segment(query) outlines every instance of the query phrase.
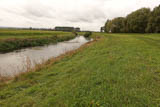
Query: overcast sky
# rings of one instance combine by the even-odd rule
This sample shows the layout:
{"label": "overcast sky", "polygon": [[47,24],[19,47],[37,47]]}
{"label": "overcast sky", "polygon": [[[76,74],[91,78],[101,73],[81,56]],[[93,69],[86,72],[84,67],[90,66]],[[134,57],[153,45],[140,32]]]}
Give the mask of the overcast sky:
{"label": "overcast sky", "polygon": [[149,7],[152,9],[160,4],[160,0],[0,0],[0,26],[19,27],[26,27],[49,28],[53,28],[56,26],[70,26],[79,27],[83,30],[93,30],[98,31],[104,24],[107,19],[111,19],[115,17],[125,16],[129,13],[138,9],[142,7]]}

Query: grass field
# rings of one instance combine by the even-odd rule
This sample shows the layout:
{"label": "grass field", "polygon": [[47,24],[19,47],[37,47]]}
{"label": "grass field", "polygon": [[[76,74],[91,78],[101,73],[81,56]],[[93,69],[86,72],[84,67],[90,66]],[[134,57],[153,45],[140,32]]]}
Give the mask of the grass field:
{"label": "grass field", "polygon": [[5,29],[0,29],[0,52],[5,52],[12,51],[18,49],[27,47],[40,46],[51,43],[55,43],[57,42],[71,39],[75,37],[75,35],[70,32],[64,32],[48,31],[32,30],[17,30],[13,29],[15,30]]}
{"label": "grass field", "polygon": [[60,60],[51,65],[44,68],[39,71],[35,72],[30,72],[26,74],[22,75],[6,84],[1,84],[0,93],[0,106],[26,106],[30,107],[33,106],[42,107],[40,106],[79,107],[93,106],[102,107],[110,106],[117,107],[132,106],[136,107],[143,106],[156,107],[160,106],[160,40],[160,34],[114,34],[94,33],[94,36],[101,37],[98,41],[87,45],[79,49],[76,53],[66,56]]}

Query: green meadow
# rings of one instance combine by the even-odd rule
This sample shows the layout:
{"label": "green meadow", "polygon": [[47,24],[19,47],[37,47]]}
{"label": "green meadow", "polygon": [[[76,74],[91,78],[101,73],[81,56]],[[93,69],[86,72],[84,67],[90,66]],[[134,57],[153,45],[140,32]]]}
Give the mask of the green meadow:
{"label": "green meadow", "polygon": [[136,107],[147,106],[152,107],[150,106],[156,107],[160,106],[160,39],[160,34],[117,34],[97,33],[93,33],[92,38],[100,38],[95,41],[91,43],[85,45],[72,54],[69,54],[49,65],[47,65],[40,69],[35,72],[29,72],[25,74],[19,76],[12,80],[5,82],[1,82],[0,87],[0,106],[13,107],[20,106],[29,107],[33,106],[42,107],[48,106],[59,107],[104,107],[108,106],[119,107],[129,107],[131,106]]}
{"label": "green meadow", "polygon": [[12,29],[14,30],[10,29],[0,29],[0,53],[7,52],[19,49],[28,47],[39,46],[46,45],[51,43],[55,43],[71,39],[75,37],[75,35],[73,33],[69,32],[65,32],[49,31],[33,30],[18,30]]}

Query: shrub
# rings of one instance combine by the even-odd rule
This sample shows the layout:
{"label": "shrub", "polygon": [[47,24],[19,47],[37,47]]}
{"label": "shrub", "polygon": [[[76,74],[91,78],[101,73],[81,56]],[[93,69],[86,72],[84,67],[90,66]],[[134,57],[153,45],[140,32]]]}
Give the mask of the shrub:
{"label": "shrub", "polygon": [[92,34],[92,32],[86,32],[84,35],[84,37],[89,38]]}
{"label": "shrub", "polygon": [[76,31],[72,31],[72,35],[73,34],[76,36],[78,36],[78,33]]}

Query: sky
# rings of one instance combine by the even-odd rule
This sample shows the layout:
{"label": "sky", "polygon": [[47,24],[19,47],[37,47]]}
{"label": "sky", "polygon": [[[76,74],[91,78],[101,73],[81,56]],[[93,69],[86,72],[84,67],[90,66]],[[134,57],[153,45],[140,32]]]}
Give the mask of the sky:
{"label": "sky", "polygon": [[68,26],[79,27],[83,30],[88,30],[99,31],[101,26],[103,26],[107,19],[112,19],[116,17],[124,17],[131,12],[143,7],[147,7],[152,9],[160,4],[160,0],[0,0],[0,26],[9,27],[25,27],[46,28],[53,28],[56,26]]}

